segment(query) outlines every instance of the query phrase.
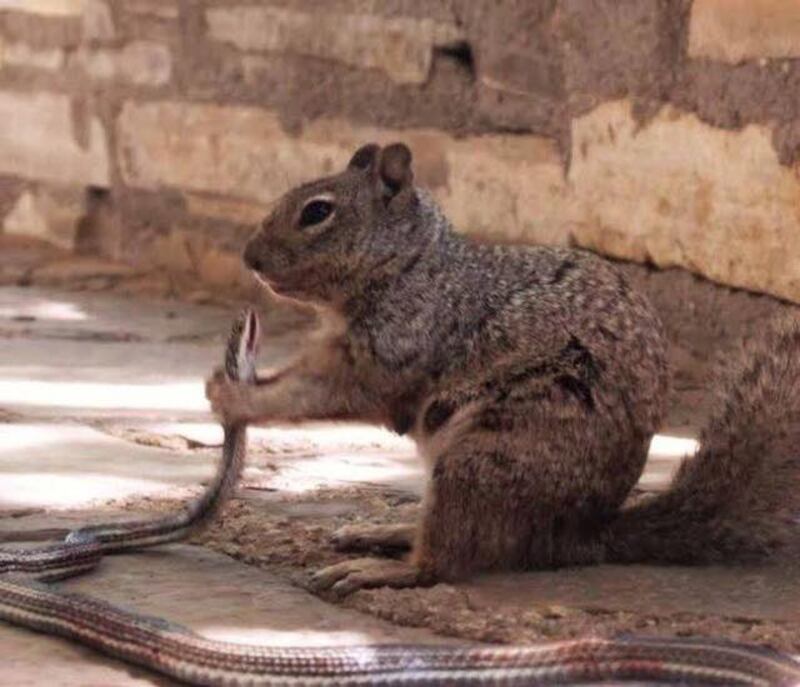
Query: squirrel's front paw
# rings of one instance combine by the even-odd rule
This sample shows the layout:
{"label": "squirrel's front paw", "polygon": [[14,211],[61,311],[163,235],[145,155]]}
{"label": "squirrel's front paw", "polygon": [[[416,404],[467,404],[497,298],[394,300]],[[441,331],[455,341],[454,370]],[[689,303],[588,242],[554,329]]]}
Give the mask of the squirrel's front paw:
{"label": "squirrel's front paw", "polygon": [[206,396],[210,403],[212,411],[222,424],[229,425],[252,421],[255,417],[253,398],[253,389],[252,385],[230,380],[222,369],[217,369],[206,382],[205,390]]}

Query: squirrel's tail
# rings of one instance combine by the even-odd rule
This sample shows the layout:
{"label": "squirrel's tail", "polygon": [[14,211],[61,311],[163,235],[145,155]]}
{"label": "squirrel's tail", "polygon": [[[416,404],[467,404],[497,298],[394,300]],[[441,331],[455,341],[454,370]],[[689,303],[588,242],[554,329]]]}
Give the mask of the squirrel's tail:
{"label": "squirrel's tail", "polygon": [[769,554],[793,536],[800,536],[800,318],[773,323],[737,356],[720,377],[718,406],[701,435],[699,452],[682,463],[668,491],[623,510],[608,529],[607,553],[608,561],[625,562],[699,563],[750,560]]}

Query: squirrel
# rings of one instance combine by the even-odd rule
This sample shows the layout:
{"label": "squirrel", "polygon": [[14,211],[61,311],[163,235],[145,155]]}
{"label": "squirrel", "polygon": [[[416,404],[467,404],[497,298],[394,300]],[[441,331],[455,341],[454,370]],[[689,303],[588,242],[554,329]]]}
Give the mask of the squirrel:
{"label": "squirrel", "polygon": [[421,585],[458,580],[482,571],[543,569],[605,562],[681,564],[750,561],[768,555],[787,543],[797,526],[791,517],[800,511],[800,321],[773,322],[726,367],[717,383],[719,401],[695,455],[684,459],[668,491],[628,506],[624,503],[643,471],[651,439],[662,421],[669,389],[665,330],[651,306],[610,262],[581,249],[483,244],[456,233],[429,193],[413,184],[412,155],[406,144],[367,145],[358,149],[343,172],[301,185],[285,194],[246,245],[243,261],[263,285],[278,295],[313,306],[331,325],[293,364],[252,386],[231,382],[218,372],[207,381],[206,393],[215,414],[227,422],[353,420],[385,426],[414,440],[429,472],[418,524],[346,527],[333,535],[339,550],[404,552],[406,557],[349,559],[313,574],[311,587],[343,594],[365,587]]}

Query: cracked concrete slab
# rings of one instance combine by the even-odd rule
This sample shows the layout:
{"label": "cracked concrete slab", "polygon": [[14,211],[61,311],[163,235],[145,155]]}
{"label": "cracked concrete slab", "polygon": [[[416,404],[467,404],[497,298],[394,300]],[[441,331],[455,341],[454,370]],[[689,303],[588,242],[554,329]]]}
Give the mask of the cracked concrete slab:
{"label": "cracked concrete slab", "polygon": [[144,447],[109,436],[92,428],[76,424],[48,423],[0,423],[0,464],[2,471],[0,482],[0,502],[5,507],[41,507],[51,509],[76,508],[114,499],[163,493],[174,487],[197,486],[212,476],[214,471],[214,458],[206,455],[182,455],[154,448]]}

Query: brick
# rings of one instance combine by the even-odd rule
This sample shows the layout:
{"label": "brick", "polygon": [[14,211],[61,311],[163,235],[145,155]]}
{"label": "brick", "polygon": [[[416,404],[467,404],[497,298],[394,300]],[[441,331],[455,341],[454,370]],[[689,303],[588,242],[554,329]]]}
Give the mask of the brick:
{"label": "brick", "polygon": [[423,18],[399,17],[382,17],[377,15],[339,13],[328,11],[305,12],[270,6],[213,7],[206,12],[211,39],[230,43],[243,50],[255,50],[292,53],[337,61],[356,67],[381,69],[392,79],[401,83],[421,83],[427,79],[432,61],[432,51],[435,46],[452,44],[462,39],[463,35],[456,25]]}
{"label": "brick", "polygon": [[688,53],[691,57],[712,59],[733,64],[752,59],[785,58],[800,58],[800,3],[795,0],[694,0],[691,10]]}
{"label": "brick", "polygon": [[5,46],[1,62],[5,65],[19,67],[26,67],[50,71],[57,71],[63,68],[65,63],[65,51],[60,48],[48,48],[36,49],[23,42],[8,42]]}
{"label": "brick", "polygon": [[134,41],[119,49],[84,49],[76,55],[76,61],[93,79],[104,80],[123,81],[138,85],[161,86],[170,82],[172,71],[172,60],[170,51],[165,45],[150,41]]}
{"label": "brick", "polygon": [[89,184],[106,187],[109,183],[109,162],[105,131],[99,119],[90,115],[86,123],[86,145],[80,145],[76,139],[73,115],[73,104],[68,96],[46,93],[28,94],[0,91],[0,120],[4,123],[0,130],[0,171],[30,179],[40,179],[73,184]]}
{"label": "brick", "polygon": [[440,131],[417,129],[400,131],[356,126],[337,119],[320,119],[308,125],[300,138],[285,133],[276,114],[261,109],[166,102],[140,104],[129,102],[123,107],[117,130],[119,162],[126,185],[155,191],[165,187],[267,203],[301,181],[342,169],[355,149],[366,141],[406,140],[415,152],[416,177],[436,194],[458,226],[466,231],[507,239],[523,239],[547,243],[565,243],[568,238],[561,221],[566,195],[562,161],[555,143],[537,136],[495,135],[458,139]]}
{"label": "brick", "polygon": [[634,119],[630,101],[613,101],[574,121],[572,163],[568,178],[571,190],[570,225],[576,242],[602,253],[638,261],[651,261],[661,267],[680,266],[724,284],[765,292],[800,302],[800,179],[795,170],[780,164],[767,127],[752,124],[738,131],[720,130],[700,121],[696,116],[667,107],[643,127]]}

